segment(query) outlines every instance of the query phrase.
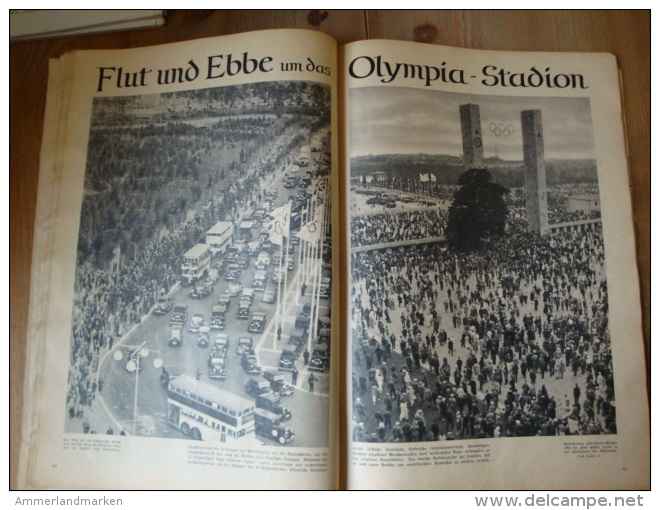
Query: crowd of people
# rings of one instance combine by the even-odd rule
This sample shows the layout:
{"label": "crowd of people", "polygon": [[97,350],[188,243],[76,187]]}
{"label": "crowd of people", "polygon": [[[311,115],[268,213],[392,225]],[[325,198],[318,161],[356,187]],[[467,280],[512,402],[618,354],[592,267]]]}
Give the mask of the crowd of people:
{"label": "crowd of people", "polygon": [[403,241],[445,236],[444,231],[447,221],[447,210],[436,209],[429,210],[417,210],[398,212],[386,212],[354,217],[351,220],[351,246],[356,247],[392,242],[392,240]]}
{"label": "crowd of people", "polygon": [[[157,297],[168,294],[180,280],[180,269],[184,253],[197,243],[204,242],[205,232],[218,221],[237,221],[243,213],[262,199],[261,192],[283,167],[290,163],[295,151],[311,133],[324,126],[322,118],[291,117],[277,121],[278,129],[262,129],[263,119],[221,119],[202,128],[182,124],[105,130],[98,124],[91,139],[88,160],[87,183],[90,188],[107,186],[107,190],[87,194],[83,203],[73,305],[67,401],[67,415],[72,420],[85,422],[85,409],[90,407],[103,387],[103,380],[97,376],[101,358],[133,326],[149,313]],[[219,164],[229,152],[235,153],[239,164],[226,165],[222,184],[206,190],[187,206],[195,209],[194,218],[186,215],[169,225],[154,226],[154,218],[149,218],[150,234],[130,244],[130,254],[118,249],[123,242],[107,247],[108,237],[98,236],[107,222],[114,223],[114,230],[126,232],[121,239],[132,238],[131,232],[146,222],[134,217],[131,225],[117,220],[116,215],[124,215],[129,209],[143,207],[145,200],[155,197],[137,198],[139,174],[148,165],[150,179],[175,179],[179,168],[186,165]],[[116,198],[107,202],[112,193]]]}
{"label": "crowd of people", "polygon": [[[616,420],[603,240],[599,224],[540,236],[527,231],[523,208],[514,206],[505,237],[492,241],[482,252],[455,253],[441,243],[419,244],[392,250],[363,251],[352,255],[352,294],[353,440],[396,442],[469,438],[616,433]],[[367,236],[354,245],[368,245],[374,239]],[[373,215],[357,220],[365,223],[365,233]]]}

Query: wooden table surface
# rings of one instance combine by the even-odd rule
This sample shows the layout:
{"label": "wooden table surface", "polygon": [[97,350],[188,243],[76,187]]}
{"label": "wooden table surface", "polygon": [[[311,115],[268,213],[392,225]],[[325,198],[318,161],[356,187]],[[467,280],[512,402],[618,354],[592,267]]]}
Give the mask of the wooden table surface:
{"label": "wooden table surface", "polygon": [[650,11],[366,11],[360,10],[338,11],[168,11],[168,21],[164,27],[115,33],[24,42],[10,43],[10,433],[10,487],[15,488],[22,402],[31,261],[39,161],[47,78],[47,60],[74,49],[130,48],[255,30],[279,28],[304,28],[321,31],[334,37],[340,44],[365,39],[415,40],[428,43],[481,49],[555,51],[608,52],[616,55],[622,72],[629,152],[631,191],[633,201],[637,251],[643,310],[643,327],[648,373],[650,365]]}

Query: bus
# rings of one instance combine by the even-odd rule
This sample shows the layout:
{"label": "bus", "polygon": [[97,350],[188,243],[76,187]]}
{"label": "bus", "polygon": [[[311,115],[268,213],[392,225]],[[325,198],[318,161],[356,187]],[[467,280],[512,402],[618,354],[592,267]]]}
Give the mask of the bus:
{"label": "bus", "polygon": [[166,389],[168,401],[167,419],[170,425],[178,429],[185,435],[197,440],[224,442],[234,441],[253,434],[255,430],[255,402],[196,379],[186,374],[167,379]]}
{"label": "bus", "polygon": [[220,254],[224,254],[231,243],[233,235],[233,223],[224,221],[216,223],[211,229],[209,229],[206,234],[206,242],[210,247],[211,250],[214,255]]}
{"label": "bus", "polygon": [[211,253],[209,245],[205,244],[197,244],[185,253],[183,262],[181,268],[183,284],[190,285],[197,281],[207,274],[210,268],[211,260]]}

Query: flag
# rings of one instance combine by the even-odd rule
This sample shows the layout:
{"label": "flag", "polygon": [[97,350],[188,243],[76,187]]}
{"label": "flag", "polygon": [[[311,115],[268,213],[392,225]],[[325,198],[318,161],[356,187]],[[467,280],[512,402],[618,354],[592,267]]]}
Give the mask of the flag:
{"label": "flag", "polygon": [[323,208],[322,204],[318,204],[312,217],[307,220],[302,226],[297,236],[302,240],[312,243],[318,240],[322,234],[322,218]]}
{"label": "flag", "polygon": [[288,237],[290,224],[291,212],[291,203],[287,202],[286,204],[272,211],[271,215],[273,218],[269,223],[267,227],[270,235],[269,236],[270,241],[279,245],[283,244],[283,237]]}
{"label": "flag", "polygon": [[428,182],[429,178],[428,174],[422,173],[420,175],[420,181],[423,182]]}
{"label": "flag", "polygon": [[437,180],[437,176],[436,178],[435,174],[430,173],[429,176],[430,174],[430,181],[432,182],[436,182]]}

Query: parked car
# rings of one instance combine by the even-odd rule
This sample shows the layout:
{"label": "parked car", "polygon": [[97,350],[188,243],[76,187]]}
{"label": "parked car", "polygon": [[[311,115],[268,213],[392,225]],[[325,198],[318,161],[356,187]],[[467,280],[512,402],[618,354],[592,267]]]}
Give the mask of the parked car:
{"label": "parked car", "polygon": [[328,365],[329,360],[328,347],[323,345],[324,346],[317,346],[312,352],[308,366],[309,370],[319,371],[321,372],[325,371]]}
{"label": "parked car", "polygon": [[299,356],[299,351],[295,345],[286,345],[281,353],[280,358],[278,362],[278,368],[281,370],[293,370]]}

